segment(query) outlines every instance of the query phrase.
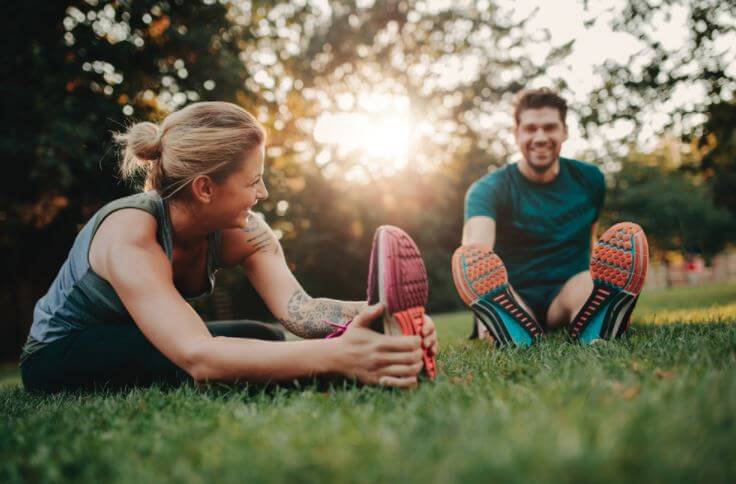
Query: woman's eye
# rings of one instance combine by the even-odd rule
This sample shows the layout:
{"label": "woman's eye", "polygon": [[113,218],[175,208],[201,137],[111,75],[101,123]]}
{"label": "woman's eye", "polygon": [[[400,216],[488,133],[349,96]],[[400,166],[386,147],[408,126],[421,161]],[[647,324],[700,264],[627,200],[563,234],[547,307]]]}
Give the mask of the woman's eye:
{"label": "woman's eye", "polygon": [[255,186],[259,183],[261,179],[259,177],[256,181],[251,184],[251,186]]}

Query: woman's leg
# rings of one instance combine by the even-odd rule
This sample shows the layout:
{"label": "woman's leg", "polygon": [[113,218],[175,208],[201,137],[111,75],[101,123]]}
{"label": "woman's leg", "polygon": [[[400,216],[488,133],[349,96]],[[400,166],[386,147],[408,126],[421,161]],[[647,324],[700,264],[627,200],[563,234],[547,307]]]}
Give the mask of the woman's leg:
{"label": "woman's leg", "polygon": [[214,336],[220,336],[244,338],[274,341],[284,341],[285,337],[283,332],[276,325],[247,320],[231,320],[229,321],[216,321],[206,323],[210,333]]}
{"label": "woman's leg", "polygon": [[174,364],[152,345],[136,326],[128,325],[99,325],[75,332],[40,349],[28,357],[21,367],[23,380],[26,389],[53,392],[64,390],[89,389],[97,387],[112,388],[139,385],[145,386],[155,382],[168,383],[178,383],[187,379],[188,375]]}
{"label": "woman's leg", "polygon": [[[153,346],[136,326],[122,325],[100,325],[73,333],[38,350],[26,359],[21,368],[24,385],[27,390],[49,392],[68,390],[102,388],[117,388],[133,386],[148,386],[154,383],[177,384],[191,380],[188,374],[172,362]],[[251,321],[224,321],[206,324],[212,335],[280,341],[284,339],[283,333],[270,325]]]}

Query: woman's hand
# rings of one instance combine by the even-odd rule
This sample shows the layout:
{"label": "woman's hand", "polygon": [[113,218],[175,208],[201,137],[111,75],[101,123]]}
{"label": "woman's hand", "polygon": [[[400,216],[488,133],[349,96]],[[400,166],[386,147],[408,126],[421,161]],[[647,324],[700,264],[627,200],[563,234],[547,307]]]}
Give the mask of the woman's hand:
{"label": "woman's hand", "polygon": [[438,350],[438,340],[435,325],[431,318],[425,314],[422,329],[422,347],[429,350],[428,352],[431,357],[436,357]]}
{"label": "woman's hand", "polygon": [[[417,382],[417,375],[423,367],[422,339],[417,336],[389,336],[376,332],[370,328],[372,322],[383,314],[384,307],[381,303],[368,307],[356,316],[344,334],[334,340],[340,347],[339,356],[340,373],[349,378],[356,379],[362,383],[406,388],[416,386]],[[433,322],[429,336],[437,345]]]}

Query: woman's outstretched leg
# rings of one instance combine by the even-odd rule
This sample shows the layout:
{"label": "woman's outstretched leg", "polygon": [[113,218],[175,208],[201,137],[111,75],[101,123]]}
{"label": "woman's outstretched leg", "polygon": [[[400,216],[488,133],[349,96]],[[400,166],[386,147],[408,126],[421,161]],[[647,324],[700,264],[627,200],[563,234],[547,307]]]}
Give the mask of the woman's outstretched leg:
{"label": "woman's outstretched leg", "polygon": [[[53,392],[68,390],[103,388],[111,389],[135,386],[149,386],[155,383],[176,385],[191,380],[190,376],[155,348],[137,327],[132,325],[99,325],[73,333],[42,348],[29,356],[20,367],[25,388],[32,391]],[[207,323],[207,327],[213,336],[220,336],[280,341],[284,340],[284,333],[274,326],[253,321],[240,320]]]}

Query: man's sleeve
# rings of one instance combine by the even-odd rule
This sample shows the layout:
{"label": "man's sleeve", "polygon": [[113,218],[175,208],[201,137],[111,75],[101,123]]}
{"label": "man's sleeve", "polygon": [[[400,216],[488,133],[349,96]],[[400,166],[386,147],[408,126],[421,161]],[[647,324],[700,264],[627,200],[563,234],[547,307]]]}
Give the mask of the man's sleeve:
{"label": "man's sleeve", "polygon": [[487,175],[473,183],[466,193],[464,217],[465,221],[475,216],[485,216],[496,219],[499,209],[498,202],[500,199],[499,189],[496,176],[492,175]]}
{"label": "man's sleeve", "polygon": [[593,183],[594,189],[594,194],[593,194],[595,206],[595,222],[599,219],[604,206],[606,193],[606,189],[605,178],[603,172],[597,167],[595,167]]}

